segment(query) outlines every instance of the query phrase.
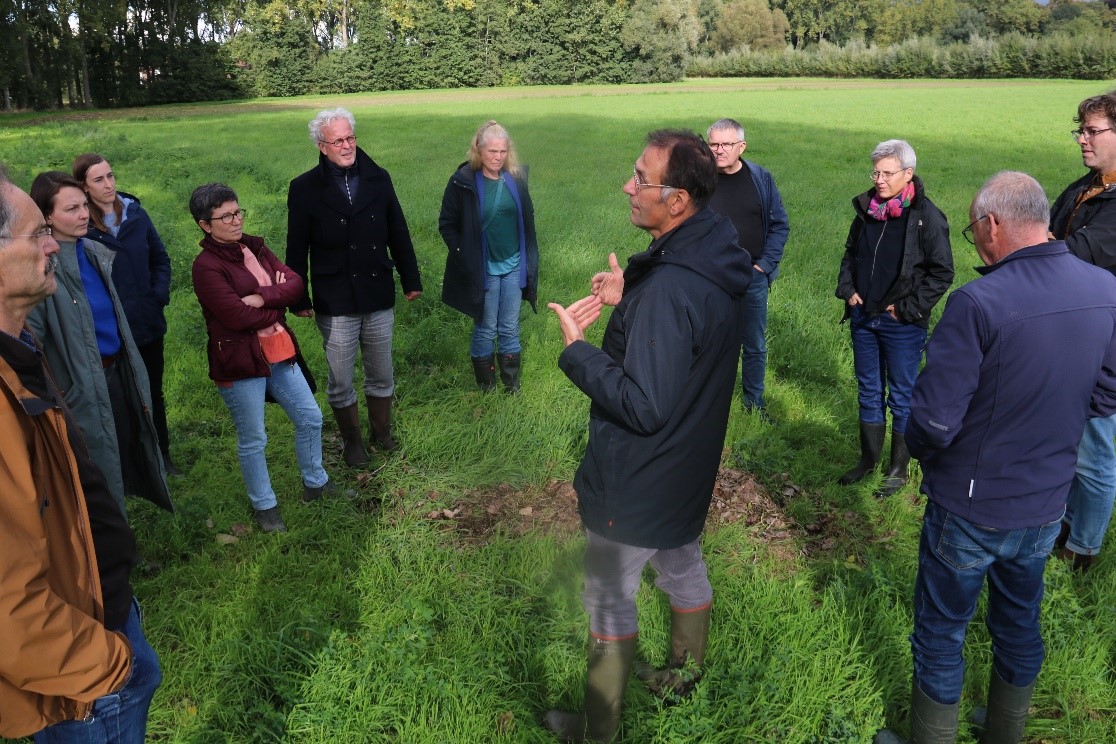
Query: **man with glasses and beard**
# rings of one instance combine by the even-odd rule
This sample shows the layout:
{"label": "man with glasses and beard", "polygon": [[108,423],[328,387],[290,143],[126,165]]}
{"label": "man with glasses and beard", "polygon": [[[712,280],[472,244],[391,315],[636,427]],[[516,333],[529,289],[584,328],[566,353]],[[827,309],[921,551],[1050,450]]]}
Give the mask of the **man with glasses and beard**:
{"label": "man with glasses and beard", "polygon": [[296,315],[315,318],[323,340],[329,370],[327,396],[344,442],[343,457],[347,465],[358,468],[370,462],[362,441],[353,371],[358,348],[362,357],[365,395],[372,443],[387,453],[399,447],[390,427],[394,381],[392,358],[395,293],[393,270],[398,271],[406,301],[419,299],[422,289],[419,270],[407,224],[389,174],[356,145],[355,118],[344,107],[320,112],[309,124],[310,137],[320,152],[318,165],[293,180],[289,188],[286,264],[304,280],[309,291],[290,308]]}
{"label": "man with glasses and beard", "polygon": [[[1116,91],[1084,99],[1079,106],[1075,120],[1079,127],[1071,132],[1081,151],[1082,162],[1090,171],[1073,183],[1059,196],[1051,210],[1050,231],[1054,238],[1065,241],[1070,251],[1086,262],[1116,273]],[[1068,562],[1073,569],[1083,572],[1091,566],[1100,550],[1111,518],[1116,490],[1116,416],[1090,419],[1079,445],[1077,468],[1061,530],[1055,544],[1054,554]]]}

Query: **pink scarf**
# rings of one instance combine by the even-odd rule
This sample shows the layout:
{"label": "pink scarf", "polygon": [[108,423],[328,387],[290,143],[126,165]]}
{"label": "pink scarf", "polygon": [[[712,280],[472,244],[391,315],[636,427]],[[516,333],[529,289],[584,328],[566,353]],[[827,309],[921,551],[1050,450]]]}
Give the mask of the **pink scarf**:
{"label": "pink scarf", "polygon": [[[292,358],[295,354],[293,342],[286,330],[280,323],[276,322],[272,325],[257,331],[265,357],[269,363],[274,363]],[[271,286],[275,283],[269,273],[262,267],[257,258],[247,246],[242,243],[240,245],[244,258],[244,266],[252,275],[261,287]]]}
{"label": "pink scarf", "polygon": [[901,216],[904,209],[910,206],[915,192],[914,182],[910,181],[899,194],[885,201],[881,201],[877,191],[871,199],[868,208],[868,214],[876,220],[883,221]]}

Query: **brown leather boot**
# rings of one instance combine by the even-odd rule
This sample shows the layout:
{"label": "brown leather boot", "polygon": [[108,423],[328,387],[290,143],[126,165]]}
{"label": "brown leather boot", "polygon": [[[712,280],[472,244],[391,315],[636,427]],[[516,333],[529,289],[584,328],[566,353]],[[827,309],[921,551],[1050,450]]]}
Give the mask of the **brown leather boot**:
{"label": "brown leather boot", "polygon": [[378,397],[366,396],[370,429],[370,438],[375,445],[386,452],[394,451],[399,448],[399,444],[393,437],[391,424],[392,396]]}
{"label": "brown leather boot", "polygon": [[353,404],[343,408],[331,407],[341,435],[343,440],[343,460],[349,467],[361,467],[369,464],[369,457],[363,446],[357,404]]}

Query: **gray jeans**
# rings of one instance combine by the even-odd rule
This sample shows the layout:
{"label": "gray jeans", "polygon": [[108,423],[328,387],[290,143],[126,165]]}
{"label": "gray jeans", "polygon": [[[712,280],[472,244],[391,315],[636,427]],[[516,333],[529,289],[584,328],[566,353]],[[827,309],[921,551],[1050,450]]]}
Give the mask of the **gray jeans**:
{"label": "gray jeans", "polygon": [[356,403],[357,397],[354,388],[354,373],[357,348],[361,351],[364,376],[364,391],[366,395],[376,397],[391,397],[394,390],[392,358],[392,340],[394,320],[393,308],[364,315],[349,315],[337,316],[315,315],[316,323],[322,335],[326,360],[329,368],[327,394],[329,405],[342,409]]}
{"label": "gray jeans", "polygon": [[657,573],[656,586],[668,595],[672,609],[687,610],[704,607],[712,601],[712,590],[698,540],[677,548],[662,550],[636,547],[609,540],[586,529],[587,545],[584,559],[585,587],[582,595],[583,605],[590,618],[590,631],[593,636],[613,639],[630,637],[638,633],[637,609],[635,600],[644,566],[649,562]]}

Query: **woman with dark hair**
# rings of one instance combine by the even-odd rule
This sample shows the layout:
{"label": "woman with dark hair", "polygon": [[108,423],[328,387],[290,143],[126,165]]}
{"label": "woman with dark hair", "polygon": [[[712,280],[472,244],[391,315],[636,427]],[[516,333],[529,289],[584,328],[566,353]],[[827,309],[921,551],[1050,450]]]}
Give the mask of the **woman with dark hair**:
{"label": "woman with dark hair", "polygon": [[83,433],[93,461],[99,465],[120,508],[125,512],[125,492],[141,496],[168,510],[172,509],[151,411],[151,401],[146,370],[129,329],[129,325],[111,277],[115,254],[87,236],[89,212],[83,185],[67,173],[53,171],[35,177],[30,192],[59,245],[56,293],[34,308],[27,320],[28,327],[40,339],[50,367]]}
{"label": "woman with dark hair", "polygon": [[132,334],[146,368],[151,388],[152,412],[159,439],[159,444],[167,474],[174,476],[183,475],[170,458],[169,437],[163,388],[164,356],[164,337],[167,331],[164,309],[168,304],[171,278],[171,262],[163,243],[150,218],[135,196],[117,191],[115,175],[105,158],[93,152],[77,156],[72,165],[73,178],[82,183],[89,200],[90,223],[87,235],[115,252],[112,278],[124,308]]}
{"label": "woman with dark hair", "polygon": [[526,299],[537,313],[538,252],[532,203],[527,184],[527,167],[519,165],[516,152],[505,128],[491,120],[480,126],[470,144],[468,158],[451,177],[444,192],[438,228],[449,250],[443,282],[442,301],[474,319],[470,351],[476,382],[483,392],[495,388],[495,368],[498,361],[501,379],[507,392],[518,393],[521,358],[519,319],[521,303]]}
{"label": "woman with dark hair", "polygon": [[846,302],[845,313],[850,322],[859,404],[860,461],[838,480],[844,486],[865,478],[879,462],[886,428],[885,411],[891,410],[892,430],[890,463],[877,497],[882,498],[897,492],[907,481],[910,456],[904,439],[910,400],[927,336],[931,310],[949,288],[954,274],[947,218],[926,196],[921,179],[915,175],[916,156],[912,147],[904,140],[890,140],[880,143],[871,154],[873,188],[852,199],[855,213],[840,267],[836,295]]}
{"label": "woman with dark hair", "polygon": [[279,403],[295,426],[295,452],[304,487],[302,499],[308,503],[336,490],[322,466],[322,414],[303,370],[295,334],[285,323],[285,307],[303,297],[304,281],[272,253],[261,238],[243,233],[244,214],[235,192],[224,184],[212,183],[197,187],[190,196],[190,213],[205,235],[192,268],[193,288],[201,306],[207,327],[209,372],[232,417],[238,440],[238,459],[257,522],[264,532],[281,532],[286,530],[270,480],[265,453],[267,438],[263,409],[267,396]]}

